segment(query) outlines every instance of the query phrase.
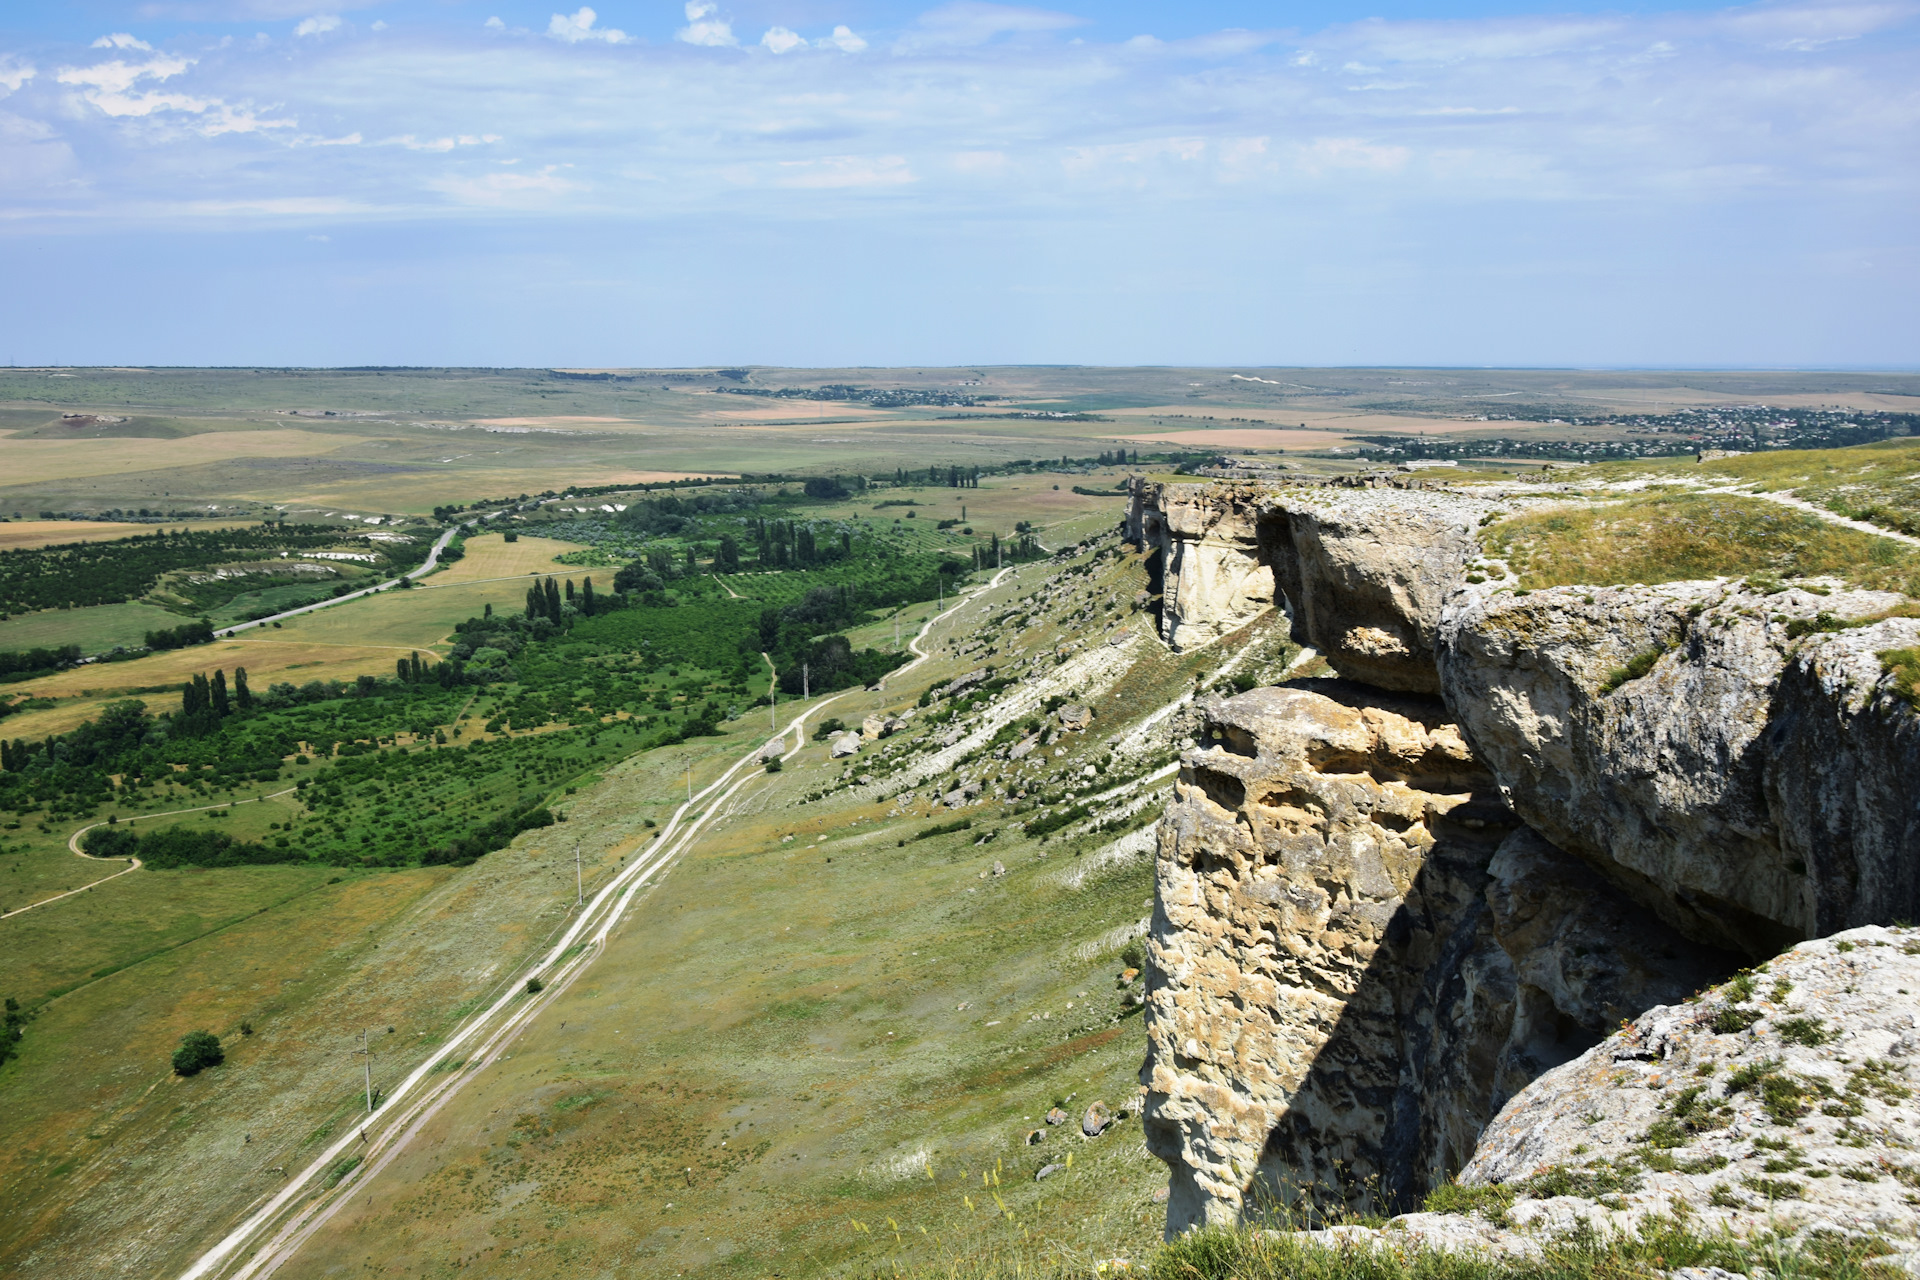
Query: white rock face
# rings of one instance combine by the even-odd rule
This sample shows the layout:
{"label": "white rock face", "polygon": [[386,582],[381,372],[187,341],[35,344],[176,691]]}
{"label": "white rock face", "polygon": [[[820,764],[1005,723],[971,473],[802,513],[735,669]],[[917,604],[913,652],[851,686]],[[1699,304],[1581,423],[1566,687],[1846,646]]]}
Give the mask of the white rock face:
{"label": "white rock face", "polygon": [[[1788,941],[1874,920],[1920,916],[1920,727],[1920,717],[1894,693],[1876,652],[1920,644],[1920,619],[1893,619],[1856,629],[1791,637],[1790,624],[1826,613],[1842,618],[1874,616],[1902,602],[1888,593],[1796,588],[1765,597],[1711,580],[1624,588],[1557,588],[1524,596],[1469,587],[1448,606],[1438,654],[1446,701],[1521,818],[1557,845],[1581,854],[1639,891],[1646,904],[1691,934],[1756,955],[1771,954]],[[1637,658],[1652,665],[1635,679],[1624,678]]]}
{"label": "white rock face", "polygon": [[1207,705],[1202,750],[1189,754],[1159,834],[1147,1012],[1146,1131],[1149,1148],[1173,1169],[1167,1229],[1236,1220],[1248,1198],[1262,1194],[1359,1205],[1407,1205],[1466,1162],[1480,1128],[1515,1089],[1593,1042],[1617,1019],[1725,971],[1730,963],[1671,934],[1580,863],[1513,825],[1492,784],[1433,699],[1393,698],[1326,681],[1321,688],[1264,689]]}
{"label": "white rock face", "polygon": [[1274,490],[1257,504],[1260,545],[1290,610],[1294,640],[1317,649],[1343,676],[1387,689],[1435,693],[1441,689],[1433,658],[1444,604],[1463,581],[1479,550],[1475,534],[1483,517],[1505,509],[1502,503],[1439,491],[1353,490],[1304,488]]}
{"label": "white rock face", "polygon": [[854,755],[860,750],[864,740],[858,730],[849,730],[835,736],[830,743],[829,750],[830,758],[836,759]]}
{"label": "white rock face", "polygon": [[786,750],[786,740],[784,736],[771,740],[763,746],[758,755],[758,759],[763,763],[784,755]]}
{"label": "white rock face", "polygon": [[1274,574],[1260,556],[1255,524],[1259,487],[1248,485],[1167,485],[1157,491],[1157,505],[1143,515],[1143,536],[1159,551],[1159,585],[1162,592],[1161,636],[1176,651],[1201,647],[1243,626],[1274,605]]}

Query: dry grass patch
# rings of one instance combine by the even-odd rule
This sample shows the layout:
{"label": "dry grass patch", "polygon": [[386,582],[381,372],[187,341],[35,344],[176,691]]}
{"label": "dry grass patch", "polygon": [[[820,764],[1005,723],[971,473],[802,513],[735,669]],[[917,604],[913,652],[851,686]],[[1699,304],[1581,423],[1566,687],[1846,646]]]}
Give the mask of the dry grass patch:
{"label": "dry grass patch", "polygon": [[1482,543],[1489,555],[1508,561],[1527,590],[1566,585],[1616,585],[1752,575],[1793,576],[1831,575],[1862,585],[1920,594],[1920,555],[1891,540],[1850,530],[1766,501],[1727,495],[1659,494],[1590,506],[1533,510],[1492,525],[1483,532]]}
{"label": "dry grass patch", "polygon": [[578,572],[557,562],[559,554],[580,549],[582,544],[522,534],[514,543],[507,543],[502,534],[486,534],[469,538],[464,542],[465,556],[434,576],[425,584],[436,588],[481,580],[519,575]]}

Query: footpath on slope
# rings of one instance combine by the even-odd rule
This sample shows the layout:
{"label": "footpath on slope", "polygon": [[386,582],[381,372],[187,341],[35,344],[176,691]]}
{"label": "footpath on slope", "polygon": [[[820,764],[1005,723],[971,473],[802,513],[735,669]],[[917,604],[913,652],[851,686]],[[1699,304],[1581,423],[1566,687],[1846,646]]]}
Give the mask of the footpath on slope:
{"label": "footpath on slope", "polygon": [[[181,1273],[185,1280],[225,1273],[237,1279],[270,1275],[402,1150],[449,1100],[498,1058],[505,1045],[575,981],[602,951],[608,934],[620,922],[639,890],[671,865],[732,796],[758,773],[741,770],[759,759],[758,748],[742,756],[717,779],[681,804],[663,828],[657,850],[616,874],[581,910],[572,924],[485,1009],[473,1015],[383,1099],[380,1111],[323,1151],[265,1203]],[[932,656],[919,646],[933,626],[1006,578],[1011,566],[927,621],[908,646],[919,657],[892,674],[909,671]],[[796,745],[781,758],[790,759],[806,747],[806,719],[845,693],[817,699],[786,724]],[[338,1194],[321,1193],[299,1203],[339,1161],[364,1143],[357,1162],[335,1185]],[[433,1080],[437,1067],[459,1052],[464,1065]],[[545,989],[528,999],[525,979],[540,976]],[[243,1249],[269,1230],[272,1234],[226,1272]]]}

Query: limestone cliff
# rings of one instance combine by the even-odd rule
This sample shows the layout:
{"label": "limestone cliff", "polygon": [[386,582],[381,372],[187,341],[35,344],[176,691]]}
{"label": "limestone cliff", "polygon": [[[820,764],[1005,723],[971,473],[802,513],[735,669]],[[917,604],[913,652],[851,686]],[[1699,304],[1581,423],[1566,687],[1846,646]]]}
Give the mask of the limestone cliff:
{"label": "limestone cliff", "polygon": [[1617,1025],[1796,940],[1859,924],[1920,917],[1920,719],[1876,655],[1920,645],[1920,620],[1885,616],[1902,598],[1813,581],[1763,593],[1726,580],[1526,592],[1478,559],[1477,527],[1513,497],[1238,485],[1139,487],[1129,530],[1160,551],[1164,639],[1178,647],[1225,635],[1277,589],[1295,633],[1356,682],[1301,682],[1213,704],[1160,830],[1148,1021],[1148,1143],[1173,1169],[1168,1230],[1236,1217],[1259,1195],[1364,1200],[1399,1208],[1460,1168],[1504,1100]]}
{"label": "limestone cliff", "polygon": [[1473,759],[1438,703],[1331,681],[1256,691],[1207,706],[1202,749],[1190,753],[1160,831],[1149,987],[1146,1129],[1149,1147],[1173,1168],[1168,1230],[1235,1217],[1260,1197],[1404,1206],[1466,1163],[1480,1129],[1516,1088],[1595,1041],[1613,1021],[1725,970],[1725,960],[1655,925],[1592,872],[1530,833],[1515,831],[1490,777]]}

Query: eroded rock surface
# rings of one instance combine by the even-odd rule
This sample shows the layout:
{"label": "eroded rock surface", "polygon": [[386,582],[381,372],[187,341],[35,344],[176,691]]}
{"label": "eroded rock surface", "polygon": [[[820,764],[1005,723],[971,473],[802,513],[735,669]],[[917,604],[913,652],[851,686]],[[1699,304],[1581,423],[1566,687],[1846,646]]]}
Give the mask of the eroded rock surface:
{"label": "eroded rock surface", "polygon": [[1203,749],[1190,753],[1160,830],[1148,1000],[1147,1143],[1173,1170],[1168,1230],[1235,1218],[1260,1195],[1403,1207],[1465,1164],[1481,1127],[1516,1088],[1595,1041],[1611,1021],[1724,969],[1724,961],[1655,924],[1590,870],[1528,832],[1510,838],[1511,817],[1436,700],[1393,696],[1328,680],[1260,690],[1208,705]]}
{"label": "eroded rock surface", "polygon": [[1162,638],[1176,650],[1200,647],[1238,628],[1274,606],[1274,575],[1260,555],[1255,524],[1260,489],[1247,485],[1167,485],[1154,489],[1155,504],[1143,515],[1141,536],[1159,559],[1154,570],[1162,600],[1160,627]]}
{"label": "eroded rock surface", "polygon": [[1793,940],[1869,921],[1920,916],[1920,729],[1912,707],[1897,697],[1876,652],[1920,643],[1920,620],[1898,618],[1855,629],[1794,637],[1796,620],[1873,617],[1903,602],[1900,596],[1812,584],[1764,596],[1719,580],[1619,588],[1558,588],[1526,595],[1469,588],[1448,608],[1438,657],[1447,703],[1521,818],[1562,848],[1580,853],[1691,935],[1764,956]]}
{"label": "eroded rock surface", "polygon": [[1258,504],[1256,520],[1263,556],[1289,606],[1294,640],[1319,650],[1341,675],[1386,689],[1432,693],[1441,691],[1434,653],[1443,607],[1479,553],[1475,532],[1485,516],[1503,509],[1502,503],[1440,492],[1289,488],[1272,491]]}

